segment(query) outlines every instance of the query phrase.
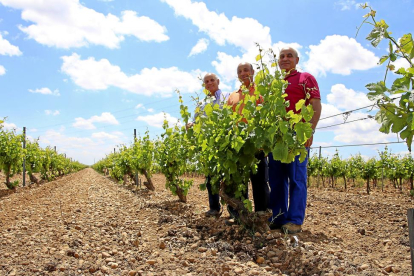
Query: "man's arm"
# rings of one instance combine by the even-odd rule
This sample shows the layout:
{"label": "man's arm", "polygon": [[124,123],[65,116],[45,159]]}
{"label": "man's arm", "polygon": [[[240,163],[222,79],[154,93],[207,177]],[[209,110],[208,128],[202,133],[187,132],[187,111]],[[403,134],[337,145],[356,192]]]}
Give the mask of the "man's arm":
{"label": "man's arm", "polygon": [[[309,121],[312,125],[312,129],[315,130],[317,125],[320,118],[322,108],[321,101],[320,99],[315,98],[311,98],[310,100],[310,104],[312,105],[314,112],[314,114],[311,120]],[[313,141],[313,135],[312,135],[305,144],[305,147],[309,147],[312,145]]]}

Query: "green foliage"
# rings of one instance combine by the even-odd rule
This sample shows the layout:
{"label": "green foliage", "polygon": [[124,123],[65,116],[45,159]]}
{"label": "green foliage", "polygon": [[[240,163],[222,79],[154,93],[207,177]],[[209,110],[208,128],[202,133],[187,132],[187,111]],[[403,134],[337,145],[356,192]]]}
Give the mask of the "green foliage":
{"label": "green foliage", "polygon": [[[384,20],[376,21],[376,12],[366,4],[362,8],[369,8],[370,12],[365,15],[365,19],[363,23],[368,23],[373,27],[367,38],[375,48],[383,39],[388,40],[388,53],[380,58],[379,65],[388,61],[384,80],[376,83],[371,83],[366,86],[369,91],[368,98],[376,102],[380,110],[377,113],[375,117],[377,122],[381,124],[380,131],[386,133],[398,133],[401,138],[405,141],[410,152],[414,133],[414,96],[412,92],[414,81],[414,65],[412,61],[414,57],[414,44],[412,36],[410,33],[404,35],[398,40],[391,36],[391,32],[388,29],[389,27]],[[392,84],[391,87],[387,87],[386,82],[387,73],[390,70],[399,76]],[[394,62],[399,59],[407,60],[408,68],[395,68]],[[399,95],[398,103],[390,96]]]}
{"label": "green foliage", "polygon": [[[192,145],[184,126],[180,127],[177,125],[174,127],[169,127],[167,120],[164,120],[163,127],[165,131],[161,136],[161,140],[158,140],[156,148],[157,148],[157,156],[161,171],[166,176],[166,186],[174,195],[178,195],[181,201],[185,202],[187,194],[193,183],[193,180],[186,180],[182,178],[182,175],[187,172],[195,147]],[[189,115],[186,115],[186,109],[181,107],[182,116],[187,119],[186,122],[188,122]],[[180,100],[181,102],[181,95]]]}
{"label": "green foliage", "polygon": [[58,175],[62,175],[85,168],[86,167],[78,162],[72,162],[61,154],[60,155],[50,148],[41,149],[37,141],[32,142],[28,141],[26,144],[26,149],[22,149],[23,139],[23,135],[17,135],[14,129],[10,131],[3,129],[0,122],[0,169],[6,174],[6,186],[11,189],[17,186],[18,182],[11,183],[10,179],[14,174],[22,172],[23,159],[25,158],[27,171],[30,176],[35,172],[40,172],[43,179],[52,180]]}
{"label": "green foliage", "polygon": [[153,142],[149,139],[149,131],[146,131],[144,138],[137,138],[134,143],[132,147],[131,154],[132,154],[131,163],[132,168],[136,171],[147,176],[147,177],[151,177],[151,170],[153,161],[154,153],[154,146]]}
{"label": "green foliage", "polygon": [[27,141],[26,144],[26,157],[25,155],[26,161],[26,168],[29,174],[30,175],[34,173],[35,172],[40,172],[40,168],[41,164],[40,159],[42,153],[42,149],[40,147],[37,140],[33,142]]}
{"label": "green foliage", "polygon": [[10,189],[15,188],[15,184],[10,182],[10,177],[22,170],[22,166],[24,151],[22,148],[22,135],[17,135],[14,130],[10,131],[4,130],[0,127],[0,166],[1,170],[5,173],[6,179],[5,185]]}
{"label": "green foliage", "polygon": [[356,154],[358,155],[352,156],[348,159],[349,174],[349,178],[353,179],[355,182],[355,179],[361,177],[362,175],[362,170],[365,163],[361,155],[360,154]]}

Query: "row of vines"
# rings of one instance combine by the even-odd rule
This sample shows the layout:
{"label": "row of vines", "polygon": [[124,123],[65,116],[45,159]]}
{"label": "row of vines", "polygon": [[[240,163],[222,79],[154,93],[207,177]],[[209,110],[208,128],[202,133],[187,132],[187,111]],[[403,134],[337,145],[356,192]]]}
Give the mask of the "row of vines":
{"label": "row of vines", "polygon": [[[79,170],[86,167],[85,165],[67,158],[62,154],[59,154],[54,150],[49,147],[44,149],[40,147],[38,141],[26,141],[26,147],[24,150],[23,146],[24,134],[16,134],[16,130],[8,130],[4,129],[2,120],[0,120],[0,170],[5,174],[5,184],[9,189],[13,189],[19,185],[19,180],[11,181],[11,179],[14,175],[22,173],[23,169],[23,163],[25,160],[25,167],[32,183],[38,183],[41,181],[49,181],[53,180],[58,176],[62,176]],[[40,180],[35,174],[40,174]]]}
{"label": "row of vines", "polygon": [[340,179],[345,190],[348,188],[348,183],[351,182],[353,187],[358,186],[359,179],[366,183],[366,191],[369,194],[373,187],[379,188],[383,189],[387,183],[397,189],[403,190],[403,183],[407,181],[412,195],[414,191],[413,179],[414,175],[414,159],[410,153],[404,156],[390,153],[387,148],[383,152],[379,152],[378,158],[373,157],[366,160],[359,154],[346,159],[341,159],[337,151],[329,160],[327,157],[319,157],[315,154],[309,158],[308,167],[308,185],[324,186],[322,187],[330,186],[334,189],[338,184],[338,179]]}

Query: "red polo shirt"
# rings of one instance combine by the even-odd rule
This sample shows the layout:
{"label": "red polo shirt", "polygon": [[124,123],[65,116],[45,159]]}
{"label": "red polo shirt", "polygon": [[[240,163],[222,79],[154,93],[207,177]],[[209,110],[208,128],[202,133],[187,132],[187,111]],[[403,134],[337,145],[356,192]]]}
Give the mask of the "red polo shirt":
{"label": "red polo shirt", "polygon": [[306,99],[306,92],[310,94],[310,99],[306,100],[305,105],[309,105],[309,100],[312,98],[320,99],[320,93],[318,85],[316,80],[311,74],[294,70],[288,75],[284,78],[289,82],[286,92],[288,96],[284,99],[287,101],[290,100],[290,105],[285,109],[288,111],[292,110],[296,113],[300,113],[295,110],[295,106],[298,101],[302,99]]}

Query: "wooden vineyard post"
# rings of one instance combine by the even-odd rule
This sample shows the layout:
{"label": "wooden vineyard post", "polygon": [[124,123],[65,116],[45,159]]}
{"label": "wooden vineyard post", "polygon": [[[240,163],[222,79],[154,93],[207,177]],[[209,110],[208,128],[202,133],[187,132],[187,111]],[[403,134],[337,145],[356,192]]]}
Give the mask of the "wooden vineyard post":
{"label": "wooden vineyard post", "polygon": [[384,191],[384,159],[383,161],[384,155],[383,157],[384,152],[381,153],[382,173],[382,180],[381,187],[383,193]]}
{"label": "wooden vineyard post", "polygon": [[[322,168],[320,167],[318,170],[318,175],[317,184],[317,188],[321,187],[320,186],[320,172]],[[321,145],[319,148],[319,161],[318,161],[320,165],[321,155]]]}
{"label": "wooden vineyard post", "polygon": [[[138,188],[138,172],[136,172],[135,177],[135,184]],[[137,140],[136,135],[136,129],[134,129],[134,144]]]}
{"label": "wooden vineyard post", "polygon": [[[26,169],[25,162],[26,164],[26,159],[24,156],[23,161],[23,188],[25,185],[26,179],[25,177],[26,173]],[[23,127],[23,149],[27,148],[26,147],[26,127]]]}
{"label": "wooden vineyard post", "polygon": [[409,238],[410,244],[411,259],[412,271],[412,275],[414,276],[414,209],[408,209],[407,215],[408,217]]}

